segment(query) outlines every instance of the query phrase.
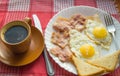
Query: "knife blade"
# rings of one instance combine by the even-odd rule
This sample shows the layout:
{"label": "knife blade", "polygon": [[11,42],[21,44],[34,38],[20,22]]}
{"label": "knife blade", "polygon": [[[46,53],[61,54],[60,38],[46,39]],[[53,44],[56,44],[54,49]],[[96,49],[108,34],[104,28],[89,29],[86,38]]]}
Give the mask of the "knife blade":
{"label": "knife blade", "polygon": [[[54,70],[52,65],[48,57],[47,53],[46,49],[47,50],[45,46],[43,53],[44,51],[44,56],[47,70],[48,75],[50,76],[54,76]],[[38,28],[41,32],[43,35],[42,27],[39,19],[36,14],[34,14],[32,15],[34,23],[36,28]]]}

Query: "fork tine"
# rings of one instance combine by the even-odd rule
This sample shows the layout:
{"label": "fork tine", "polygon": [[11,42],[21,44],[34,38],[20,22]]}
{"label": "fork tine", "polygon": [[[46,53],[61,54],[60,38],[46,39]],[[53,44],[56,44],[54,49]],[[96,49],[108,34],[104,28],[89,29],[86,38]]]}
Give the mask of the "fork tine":
{"label": "fork tine", "polygon": [[110,22],[108,17],[106,13],[105,16],[107,17],[105,18],[107,22],[107,25],[111,24],[108,22]]}
{"label": "fork tine", "polygon": [[104,14],[104,17],[106,26],[109,25],[113,25],[114,23],[112,17],[111,18],[110,14]]}
{"label": "fork tine", "polygon": [[109,15],[107,15],[107,19],[108,19],[110,24],[113,24],[113,20],[111,16]]}
{"label": "fork tine", "polygon": [[106,14],[103,14],[104,16],[106,27],[108,24],[109,26],[108,21]]}
{"label": "fork tine", "polygon": [[111,24],[115,24],[114,23],[112,18],[109,14],[110,18],[109,16]]}
{"label": "fork tine", "polygon": [[111,23],[109,16],[110,15],[105,14],[107,22],[107,25],[110,25]]}

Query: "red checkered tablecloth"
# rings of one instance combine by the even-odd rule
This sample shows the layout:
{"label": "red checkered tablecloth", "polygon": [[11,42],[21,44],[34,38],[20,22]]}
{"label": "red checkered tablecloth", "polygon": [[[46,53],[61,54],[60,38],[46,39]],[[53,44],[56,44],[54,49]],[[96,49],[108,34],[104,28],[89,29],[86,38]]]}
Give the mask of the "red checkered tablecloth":
{"label": "red checkered tablecloth", "polygon": [[[66,8],[73,6],[78,6],[82,5],[96,7],[106,11],[110,13],[119,21],[120,21],[120,18],[114,5],[114,1],[112,0],[0,0],[0,29],[5,24],[13,20],[21,20],[25,18],[26,16],[32,18],[32,14],[37,14],[41,22],[42,28],[44,30],[46,28],[47,24],[52,17],[58,12],[63,9]],[[46,68],[44,58],[42,53],[38,59],[31,63],[25,66],[18,67],[14,67],[8,66],[0,62],[0,76],[47,76]],[[50,61],[51,61],[55,71],[55,76],[75,76],[75,75],[67,71],[60,67],[59,66],[59,65],[54,62],[50,56]],[[120,76],[120,68],[117,68],[114,72],[104,75],[105,76]]]}

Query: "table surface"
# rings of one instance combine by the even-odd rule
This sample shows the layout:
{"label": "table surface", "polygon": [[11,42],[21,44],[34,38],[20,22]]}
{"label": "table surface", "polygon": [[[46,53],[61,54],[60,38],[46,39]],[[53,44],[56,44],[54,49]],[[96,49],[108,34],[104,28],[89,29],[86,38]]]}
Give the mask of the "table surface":
{"label": "table surface", "polygon": [[[120,17],[115,7],[114,2],[113,0],[0,0],[0,28],[6,24],[7,23],[14,20],[22,20],[26,17],[28,17],[32,18],[32,14],[37,14],[37,15],[39,18],[40,19],[43,31],[44,31],[47,25],[47,24],[52,17],[58,12],[63,9],[66,8],[73,6],[79,6],[81,5],[90,6],[94,7],[99,8],[108,12],[112,15],[119,21],[120,21]],[[15,76],[47,76],[46,68],[44,58],[42,53],[38,59],[31,63],[25,66],[17,67],[8,66],[0,62],[0,76],[4,76],[8,75]],[[49,56],[51,62],[54,68],[55,72],[55,76],[77,76],[63,69],[57,64],[53,61],[51,57]],[[120,68],[117,68],[116,70],[108,74],[107,74],[103,76],[120,76]],[[33,21],[32,22],[33,24]]]}

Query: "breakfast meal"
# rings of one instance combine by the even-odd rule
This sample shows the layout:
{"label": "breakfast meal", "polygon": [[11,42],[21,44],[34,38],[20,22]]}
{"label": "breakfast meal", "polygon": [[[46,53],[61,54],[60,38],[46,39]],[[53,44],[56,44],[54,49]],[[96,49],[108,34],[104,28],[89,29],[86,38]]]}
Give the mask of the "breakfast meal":
{"label": "breakfast meal", "polygon": [[76,67],[78,74],[78,75],[83,76],[94,76],[100,74],[102,74],[106,72],[110,72],[114,70],[116,68],[118,60],[118,57],[120,53],[120,51],[116,51],[111,54],[101,55],[101,51],[103,51],[103,50],[108,52],[110,48],[112,42],[112,38],[110,34],[108,32],[105,26],[101,21],[98,15],[96,14],[92,16],[86,16],[79,14],[74,14],[76,15],[72,15],[70,18],[58,17],[54,23],[52,29],[53,27],[54,32],[52,32],[51,39],[51,43],[55,44],[53,45],[55,46],[50,49],[50,53],[57,57],[58,57],[59,60],[64,63],[65,62],[70,62]]}

